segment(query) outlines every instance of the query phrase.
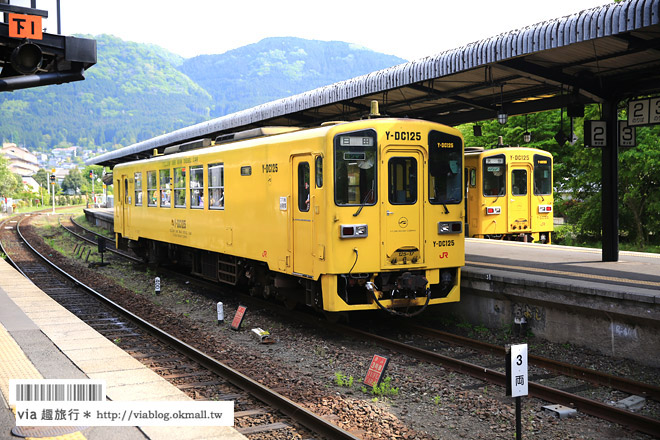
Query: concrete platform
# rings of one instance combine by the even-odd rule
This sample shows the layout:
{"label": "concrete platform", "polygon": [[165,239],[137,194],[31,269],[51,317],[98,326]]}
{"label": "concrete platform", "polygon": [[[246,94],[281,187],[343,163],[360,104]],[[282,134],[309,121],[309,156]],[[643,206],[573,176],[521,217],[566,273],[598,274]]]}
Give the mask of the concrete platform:
{"label": "concrete platform", "polygon": [[[104,379],[107,385],[106,394],[110,401],[191,401],[188,396],[139,362],[66,310],[17,272],[4,259],[0,260],[0,439],[14,438],[9,431],[15,426],[15,417],[9,405],[8,379]],[[127,427],[105,427],[38,429],[32,431],[24,429],[32,437],[46,436],[64,439],[119,440],[150,439],[246,439],[232,427]]]}
{"label": "concrete platform", "polygon": [[619,262],[601,262],[601,250],[582,248],[474,239],[466,239],[466,265],[462,272],[461,303],[449,306],[448,311],[462,316],[469,321],[490,327],[512,326],[514,330],[527,331],[551,341],[585,346],[612,356],[628,358],[653,366],[660,366],[660,255],[621,251]]}

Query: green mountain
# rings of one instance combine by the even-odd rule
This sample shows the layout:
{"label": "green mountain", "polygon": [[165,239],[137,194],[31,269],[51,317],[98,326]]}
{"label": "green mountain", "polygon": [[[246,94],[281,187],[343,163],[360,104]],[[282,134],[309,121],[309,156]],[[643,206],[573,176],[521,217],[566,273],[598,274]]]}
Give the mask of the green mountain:
{"label": "green mountain", "polygon": [[0,94],[0,135],[4,138],[45,152],[54,146],[68,143],[85,147],[101,146],[111,149],[115,144],[126,145],[199,122],[209,117],[211,104],[211,96],[176,68],[184,60],[156,46],[127,42],[112,36],[96,36],[98,63],[88,70],[84,81],[55,86],[50,86]]}
{"label": "green mountain", "polygon": [[232,50],[220,55],[204,55],[185,60],[179,69],[209,92],[215,101],[210,114],[215,117],[231,113],[267,102],[293,95],[406,62],[400,58],[375,52],[362,47],[343,42],[335,41],[327,42],[288,37],[265,38],[257,43]]}
{"label": "green mountain", "polygon": [[16,142],[33,150],[47,151],[56,146],[75,145],[93,149],[99,147],[110,149],[128,145],[218,116],[398,64],[406,60],[340,42],[311,41],[294,38],[272,38],[218,55],[208,55],[184,59],[157,46],[130,42],[108,35],[96,36],[98,63],[88,70],[84,81],[12,92],[0,93],[0,136],[4,140]]}

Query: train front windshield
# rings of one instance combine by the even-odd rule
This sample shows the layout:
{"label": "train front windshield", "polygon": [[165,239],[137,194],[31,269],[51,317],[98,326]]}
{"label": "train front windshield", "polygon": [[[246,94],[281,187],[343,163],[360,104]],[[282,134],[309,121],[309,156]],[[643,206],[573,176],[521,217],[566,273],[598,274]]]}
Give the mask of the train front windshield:
{"label": "train front windshield", "polygon": [[372,205],[376,203],[377,197],[376,172],[377,156],[376,145],[376,132],[372,129],[358,132],[347,133],[336,136],[335,141],[335,203],[340,206],[353,205]]}
{"label": "train front windshield", "polygon": [[429,201],[433,204],[459,204],[462,200],[462,181],[463,159],[463,147],[461,138],[447,133],[438,132],[433,130],[429,134]]}
{"label": "train front windshield", "polygon": [[534,195],[548,195],[552,194],[552,158],[540,155],[534,155]]}
{"label": "train front windshield", "polygon": [[506,189],[506,163],[504,154],[495,156],[487,157],[483,159],[483,196],[504,196]]}

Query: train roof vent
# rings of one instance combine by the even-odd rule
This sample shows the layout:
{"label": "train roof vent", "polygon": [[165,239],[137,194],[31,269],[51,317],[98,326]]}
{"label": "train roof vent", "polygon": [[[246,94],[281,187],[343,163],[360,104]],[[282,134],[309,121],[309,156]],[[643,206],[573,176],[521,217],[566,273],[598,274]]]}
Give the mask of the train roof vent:
{"label": "train roof vent", "polygon": [[233,133],[225,134],[216,137],[215,142],[216,146],[218,144],[230,142],[265,136],[269,136],[301,130],[301,127],[285,126],[266,126]]}
{"label": "train roof vent", "polygon": [[207,147],[211,145],[211,138],[203,138],[196,140],[192,141],[181,144],[168,147],[163,150],[163,155],[171,154],[188,151],[196,149],[203,148]]}
{"label": "train roof vent", "polygon": [[322,127],[334,125],[345,123],[348,121],[327,121],[322,123],[321,124],[320,126]]}
{"label": "train roof vent", "polygon": [[464,152],[467,153],[483,152],[485,148],[481,147],[465,147]]}

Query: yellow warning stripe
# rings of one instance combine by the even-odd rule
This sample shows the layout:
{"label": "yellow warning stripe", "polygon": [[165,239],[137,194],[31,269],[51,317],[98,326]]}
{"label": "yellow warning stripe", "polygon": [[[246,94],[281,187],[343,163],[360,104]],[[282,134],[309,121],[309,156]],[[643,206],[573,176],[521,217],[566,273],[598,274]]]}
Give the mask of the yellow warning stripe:
{"label": "yellow warning stripe", "polygon": [[[0,322],[0,389],[6,401],[9,402],[9,379],[42,379],[43,377],[22,350],[3,325]],[[86,440],[86,437],[79,431],[64,435],[53,437],[38,437],[39,440]],[[29,437],[27,439],[38,439]],[[12,411],[16,410],[12,407]]]}
{"label": "yellow warning stripe", "polygon": [[640,280],[634,280],[623,278],[605,276],[564,271],[529,267],[519,267],[508,265],[492,263],[473,262],[466,260],[466,264],[480,266],[500,268],[505,270],[516,269],[526,271],[537,272],[545,274],[552,274],[583,278],[625,283],[656,287],[660,287],[660,282],[656,282]]}

